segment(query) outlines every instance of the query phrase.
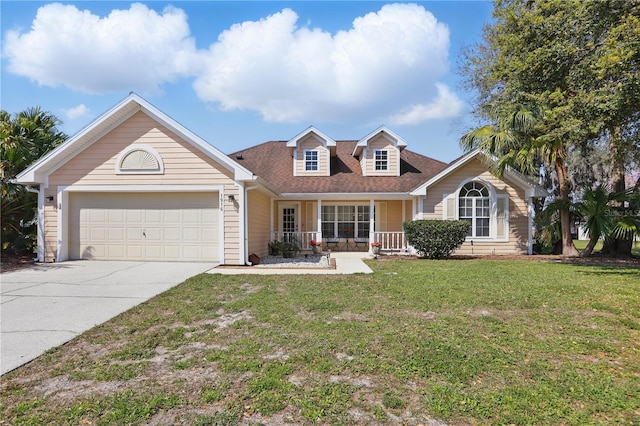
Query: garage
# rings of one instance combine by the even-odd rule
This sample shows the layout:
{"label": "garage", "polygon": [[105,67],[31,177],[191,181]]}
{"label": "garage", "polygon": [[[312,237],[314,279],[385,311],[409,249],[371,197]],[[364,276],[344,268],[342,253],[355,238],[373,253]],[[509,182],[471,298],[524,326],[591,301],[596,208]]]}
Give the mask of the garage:
{"label": "garage", "polygon": [[69,231],[69,259],[156,261],[195,261],[216,262],[220,261],[219,206],[219,194],[215,192],[134,192],[130,193],[108,192],[89,193],[85,192],[69,193],[68,227]]}

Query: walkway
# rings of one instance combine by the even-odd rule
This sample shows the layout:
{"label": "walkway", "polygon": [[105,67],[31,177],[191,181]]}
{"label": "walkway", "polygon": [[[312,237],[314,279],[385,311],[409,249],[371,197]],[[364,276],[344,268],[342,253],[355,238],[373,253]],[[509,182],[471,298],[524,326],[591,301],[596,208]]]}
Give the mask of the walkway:
{"label": "walkway", "polygon": [[365,252],[331,252],[331,258],[335,260],[336,268],[313,268],[255,267],[233,267],[229,266],[219,267],[212,269],[206,272],[213,274],[222,274],[226,275],[241,274],[282,275],[285,274],[316,274],[320,275],[333,274],[353,274],[358,273],[369,274],[373,272],[363,261],[363,259],[371,258],[369,254]]}

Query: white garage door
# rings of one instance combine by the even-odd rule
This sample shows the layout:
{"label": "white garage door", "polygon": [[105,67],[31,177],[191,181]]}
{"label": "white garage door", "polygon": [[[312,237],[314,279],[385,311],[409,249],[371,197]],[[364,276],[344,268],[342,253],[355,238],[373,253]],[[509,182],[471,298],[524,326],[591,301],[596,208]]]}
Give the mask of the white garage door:
{"label": "white garage door", "polygon": [[70,193],[69,228],[69,259],[122,260],[139,260],[196,261],[219,262],[218,215],[218,193],[187,193]]}

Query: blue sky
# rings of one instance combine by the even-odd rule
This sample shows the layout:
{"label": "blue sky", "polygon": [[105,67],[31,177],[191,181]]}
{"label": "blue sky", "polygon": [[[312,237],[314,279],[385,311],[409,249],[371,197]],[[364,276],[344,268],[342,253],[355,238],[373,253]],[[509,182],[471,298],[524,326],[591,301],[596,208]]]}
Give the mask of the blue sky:
{"label": "blue sky", "polygon": [[64,123],[60,129],[71,136],[134,91],[174,119],[227,154],[268,140],[288,140],[312,125],[334,139],[360,139],[383,124],[405,139],[411,150],[448,162],[462,154],[457,141],[462,133],[474,124],[468,113],[472,94],[462,89],[457,71],[461,49],[478,41],[483,27],[491,18],[491,3],[479,1],[429,1],[405,3],[370,1],[234,1],[66,2],[0,1],[2,37],[1,108],[12,113],[37,105],[59,117]]}

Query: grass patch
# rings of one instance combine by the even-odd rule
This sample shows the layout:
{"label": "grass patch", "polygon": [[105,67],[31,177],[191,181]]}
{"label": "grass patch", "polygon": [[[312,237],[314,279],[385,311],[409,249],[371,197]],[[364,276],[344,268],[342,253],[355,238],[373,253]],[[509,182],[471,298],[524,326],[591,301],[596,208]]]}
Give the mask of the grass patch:
{"label": "grass patch", "polygon": [[246,276],[199,275],[5,376],[0,385],[0,417],[10,424],[258,424],[273,421],[301,424],[427,423],[432,418],[455,424],[636,424],[640,418],[640,269],[521,261],[458,260],[452,261],[396,260],[370,262],[375,274],[347,276]]}

